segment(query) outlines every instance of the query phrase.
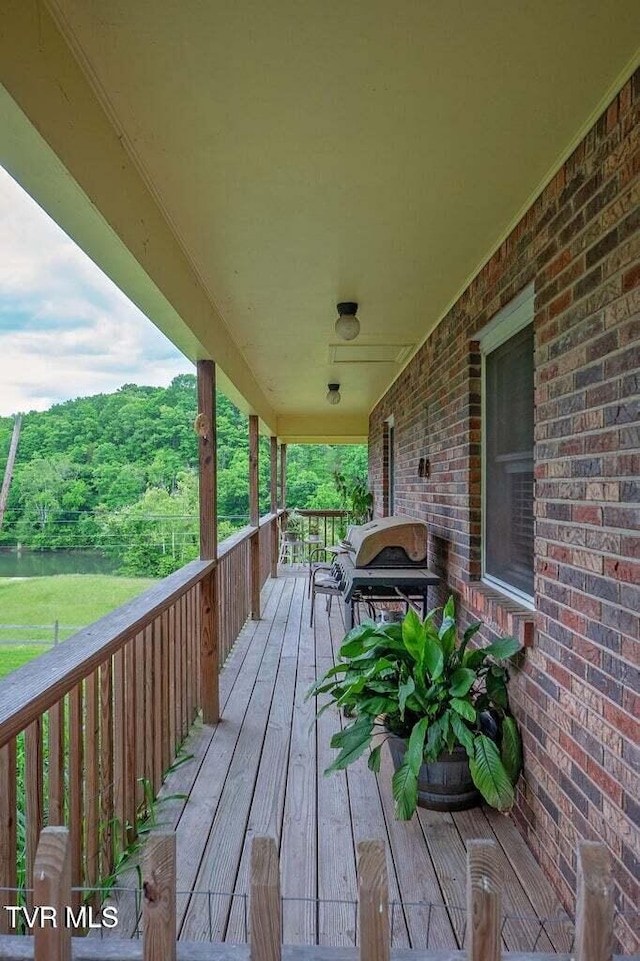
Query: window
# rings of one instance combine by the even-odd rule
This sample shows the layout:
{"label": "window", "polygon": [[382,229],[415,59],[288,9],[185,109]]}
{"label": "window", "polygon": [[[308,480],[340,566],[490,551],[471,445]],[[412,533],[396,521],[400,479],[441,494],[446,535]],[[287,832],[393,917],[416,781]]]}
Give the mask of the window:
{"label": "window", "polygon": [[534,519],[533,510],[534,382],[533,291],[530,286],[498,315],[480,337],[483,365],[483,579],[517,597],[532,602],[534,593]]}

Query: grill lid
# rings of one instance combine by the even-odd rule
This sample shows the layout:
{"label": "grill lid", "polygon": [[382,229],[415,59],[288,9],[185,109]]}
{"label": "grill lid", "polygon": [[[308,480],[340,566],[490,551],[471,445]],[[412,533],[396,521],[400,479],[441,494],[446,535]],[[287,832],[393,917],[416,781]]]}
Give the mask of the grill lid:
{"label": "grill lid", "polygon": [[[428,529],[426,523],[404,515],[397,515],[389,517],[376,519],[364,525],[349,527],[346,543],[353,553],[353,560],[356,567],[379,566],[401,566],[406,563],[410,566],[426,565],[427,553],[427,537]],[[386,564],[384,560],[385,552],[388,556],[391,563]]]}

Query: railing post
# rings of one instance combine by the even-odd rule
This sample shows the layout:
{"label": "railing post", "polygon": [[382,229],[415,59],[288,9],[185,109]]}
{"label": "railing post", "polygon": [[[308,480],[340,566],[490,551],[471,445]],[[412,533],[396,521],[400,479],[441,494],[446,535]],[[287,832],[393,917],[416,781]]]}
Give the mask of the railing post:
{"label": "railing post", "polygon": [[385,846],[383,842],[370,840],[358,843],[358,890],[359,912],[359,941],[361,961],[390,961],[390,934],[388,906],[388,883]]}
{"label": "railing post", "polygon": [[277,850],[274,839],[267,837],[256,837],[252,841],[250,871],[250,961],[281,961],[281,911],[279,865]]}
{"label": "railing post", "polygon": [[[199,438],[199,494],[200,516],[200,555],[202,559],[213,560],[217,559],[217,541],[216,402],[215,398],[216,382],[215,364],[210,360],[202,360],[197,363],[198,411],[195,427]],[[200,583],[200,659],[201,681],[200,688],[204,723],[213,724],[219,720],[219,625],[217,613],[216,594],[217,581],[216,572],[212,571]]]}
{"label": "railing post", "polygon": [[282,443],[280,447],[280,506],[283,511],[286,507],[286,467],[287,459],[286,455],[287,449],[287,444]]}
{"label": "railing post", "polygon": [[217,571],[213,570],[203,578],[200,584],[200,605],[201,635],[200,640],[201,652],[201,694],[204,724],[216,724],[219,719],[219,636],[217,610],[217,594],[218,584]]}
{"label": "railing post", "polygon": [[500,961],[501,897],[501,883],[495,842],[487,840],[469,840],[467,848],[467,961]]}
{"label": "railing post", "polygon": [[610,961],[612,956],[614,911],[611,876],[611,861],[606,847],[598,842],[580,841],[577,850],[577,881],[575,961]]}
{"label": "railing post", "polygon": [[[60,826],[45,827],[41,832],[34,865],[34,906],[42,908],[33,931],[34,935],[34,961],[71,961],[71,925],[67,923],[66,910],[71,904],[71,846],[68,828]],[[54,914],[46,909],[53,909]]]}
{"label": "railing post", "polygon": [[252,414],[249,418],[249,489],[250,523],[255,529],[250,539],[250,578],[251,618],[258,621],[261,615],[260,608],[260,558],[259,535],[259,496],[258,479],[259,457],[259,440],[258,417]]}
{"label": "railing post", "polygon": [[144,894],[143,915],[144,930],[143,937],[143,961],[176,961],[176,844],[175,833],[171,831],[152,831],[145,845],[143,872],[143,890]]}
{"label": "railing post", "polygon": [[271,521],[271,578],[277,577],[277,569],[279,549],[278,526],[277,520],[278,504],[277,472],[278,445],[276,436],[270,436],[270,510],[271,514],[277,517]]}

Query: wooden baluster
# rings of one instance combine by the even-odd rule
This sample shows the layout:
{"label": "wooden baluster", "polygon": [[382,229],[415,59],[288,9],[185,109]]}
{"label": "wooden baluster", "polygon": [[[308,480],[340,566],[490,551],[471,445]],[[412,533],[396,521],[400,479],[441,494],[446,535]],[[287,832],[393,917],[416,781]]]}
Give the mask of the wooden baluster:
{"label": "wooden baluster", "polygon": [[42,719],[39,717],[26,728],[24,736],[25,762],[25,777],[24,784],[26,808],[26,870],[27,886],[30,891],[27,897],[27,903],[30,908],[33,903],[32,891],[33,885],[33,869],[43,818],[43,763],[42,740]]}
{"label": "wooden baluster", "polygon": [[[83,802],[84,786],[83,717],[83,696],[82,681],[70,691],[69,698],[69,818],[70,838],[71,882],[73,886],[78,887],[84,883],[83,857],[84,806]],[[74,892],[71,903],[74,909],[79,908],[81,897],[79,893]]]}
{"label": "wooden baluster", "polygon": [[252,842],[250,864],[250,961],[281,961],[281,908],[279,866],[277,850],[273,838],[255,837]]}
{"label": "wooden baluster", "polygon": [[164,776],[170,764],[171,744],[170,715],[170,653],[171,649],[169,631],[169,612],[165,610],[161,616],[161,635],[162,657],[161,683],[162,693],[162,776]]}
{"label": "wooden baluster", "polygon": [[169,674],[171,687],[169,695],[172,700],[172,712],[173,734],[171,741],[171,763],[175,761],[178,745],[180,740],[180,653],[178,631],[180,627],[176,613],[176,606],[174,603],[169,612],[169,632],[171,639],[171,665]]}
{"label": "wooden baluster", "polygon": [[100,811],[101,827],[100,850],[100,872],[103,877],[108,877],[112,872],[114,863],[113,856],[114,781],[114,733],[113,716],[114,712],[113,693],[113,670],[111,657],[100,666]]}
{"label": "wooden baluster", "polygon": [[64,710],[64,697],[51,707],[48,713],[48,744],[49,748],[48,767],[48,825],[62,825],[65,821],[64,813],[65,771]]}
{"label": "wooden baluster", "polygon": [[125,746],[125,681],[124,652],[121,648],[115,654],[113,660],[113,726],[114,810],[115,817],[114,832],[115,847],[118,854],[126,848],[126,829],[127,809],[126,805]]}
{"label": "wooden baluster", "polygon": [[185,593],[180,600],[181,638],[180,653],[181,651],[181,741],[183,741],[188,731],[188,702],[187,698],[188,682],[188,667],[187,648],[188,644],[187,625],[187,596]]}
{"label": "wooden baluster", "polygon": [[605,846],[597,842],[579,841],[577,852],[577,880],[575,961],[610,961],[612,954],[614,910],[610,856]]}
{"label": "wooden baluster", "polygon": [[[99,707],[99,684],[98,671],[96,670],[87,678],[85,686],[86,700],[86,720],[85,741],[86,763],[85,767],[86,775],[85,815],[86,821],[86,886],[95,887],[99,877],[99,851],[100,847],[99,826],[100,780],[100,730]],[[90,903],[96,906],[98,902],[97,896],[92,898]]]}
{"label": "wooden baluster", "polygon": [[152,831],[145,845],[143,871],[143,889],[144,893],[143,916],[144,920],[143,953],[143,961],[176,961],[176,851],[175,834],[171,832]]}
{"label": "wooden baluster", "polygon": [[124,741],[125,747],[124,766],[125,824],[126,822],[125,843],[130,844],[137,835],[136,816],[136,751],[137,729],[136,676],[135,647],[134,639],[130,639],[124,646],[125,694],[124,709]]}
{"label": "wooden baluster", "polygon": [[381,841],[363,841],[358,844],[358,890],[359,912],[359,941],[361,961],[390,961],[390,937],[387,870],[385,846]]}
{"label": "wooden baluster", "polygon": [[[34,905],[54,910],[55,926],[51,923],[37,924],[34,929],[34,961],[71,961],[71,926],[66,923],[66,910],[74,901],[71,890],[71,875],[72,845],[68,829],[60,826],[50,826],[42,830],[35,860],[34,881]],[[44,910],[39,919],[44,921]]]}
{"label": "wooden baluster", "polygon": [[153,655],[153,624],[148,624],[143,633],[144,694],[145,716],[144,728],[145,732],[145,762],[144,775],[154,796],[156,792],[154,769],[154,749],[155,745],[154,736],[154,720],[153,716],[154,704],[153,677],[154,664]]}
{"label": "wooden baluster", "polygon": [[185,599],[185,630],[184,634],[186,658],[185,685],[186,724],[187,732],[193,723],[193,654],[192,643],[193,637],[192,608],[193,589],[191,589]]}
{"label": "wooden baluster", "polygon": [[[4,888],[11,889],[17,887],[17,779],[16,740],[12,739],[0,749],[0,890]],[[0,910],[0,935],[13,933],[9,926],[10,917],[8,912]],[[6,904],[12,904],[14,900],[9,892],[5,891],[1,896]]]}
{"label": "wooden baluster", "polygon": [[135,684],[136,695],[135,737],[135,795],[136,809],[139,810],[145,803],[144,781],[147,776],[146,759],[146,752],[148,748],[148,741],[146,725],[145,686],[145,634],[143,630],[137,634],[135,638]]}
{"label": "wooden baluster", "polygon": [[467,845],[467,961],[500,961],[501,952],[500,943],[501,915],[501,881],[495,841],[486,840],[470,840]]}
{"label": "wooden baluster", "polygon": [[163,755],[164,723],[162,692],[162,619],[158,617],[153,621],[152,630],[153,671],[152,676],[153,700],[153,774],[154,794],[158,794],[164,773],[163,764]]}

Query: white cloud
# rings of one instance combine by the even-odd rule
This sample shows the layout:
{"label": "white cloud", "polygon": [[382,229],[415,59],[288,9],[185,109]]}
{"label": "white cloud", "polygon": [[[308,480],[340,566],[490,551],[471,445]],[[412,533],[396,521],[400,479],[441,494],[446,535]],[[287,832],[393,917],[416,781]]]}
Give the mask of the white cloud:
{"label": "white cloud", "polygon": [[0,167],[0,416],[33,409],[44,409],[56,402],[88,394],[113,391],[125,383],[165,385],[177,374],[194,370],[190,363]]}

